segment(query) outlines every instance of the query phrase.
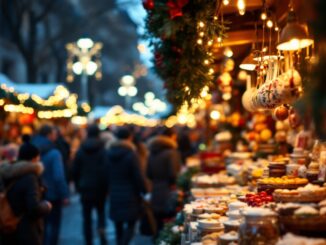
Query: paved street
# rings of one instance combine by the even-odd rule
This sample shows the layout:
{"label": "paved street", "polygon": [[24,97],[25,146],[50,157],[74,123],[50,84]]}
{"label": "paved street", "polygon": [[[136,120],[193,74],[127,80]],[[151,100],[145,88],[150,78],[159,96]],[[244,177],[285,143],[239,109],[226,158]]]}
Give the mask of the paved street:
{"label": "paved street", "polygon": [[[79,196],[75,195],[71,197],[71,204],[64,208],[60,239],[59,245],[83,245],[82,226],[81,207],[79,203]],[[130,245],[152,245],[151,239],[148,237],[141,236],[138,234],[136,234],[134,239]],[[109,245],[115,244],[115,237],[113,224],[108,218],[107,232],[106,230],[107,237],[109,240]],[[98,240],[96,238],[94,245],[99,244]],[[94,235],[96,234],[94,230]],[[95,212],[94,217],[95,219]]]}

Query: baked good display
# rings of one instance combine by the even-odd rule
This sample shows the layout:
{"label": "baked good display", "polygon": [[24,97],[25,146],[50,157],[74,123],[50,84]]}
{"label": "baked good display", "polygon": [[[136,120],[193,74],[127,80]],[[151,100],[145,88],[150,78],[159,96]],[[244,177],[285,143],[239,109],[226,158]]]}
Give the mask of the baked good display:
{"label": "baked good display", "polygon": [[214,219],[218,220],[222,217],[221,216],[215,213],[209,214],[210,213],[206,213],[198,215],[198,218],[201,219]]}
{"label": "baked good display", "polygon": [[220,221],[215,219],[199,219],[198,222],[198,227],[205,230],[208,229],[218,229],[222,230],[223,228],[223,227]]}
{"label": "baked good display", "polygon": [[207,174],[201,175],[197,175],[193,177],[192,178],[192,185],[195,187],[205,188],[212,187],[221,187],[226,185],[230,185],[235,183],[235,178],[233,177],[228,176],[225,174],[224,174],[218,173],[220,174],[206,175]]}
{"label": "baked good display", "polygon": [[191,191],[192,196],[195,198],[211,197],[215,197],[226,196],[230,194],[231,193],[230,190],[229,190],[222,188],[192,188]]}
{"label": "baked good display", "polygon": [[239,237],[238,232],[234,231],[230,231],[230,232],[224,234],[219,237],[219,244],[222,245],[229,245],[230,243],[237,242]]}
{"label": "baked good display", "polygon": [[316,238],[309,238],[295,235],[291,233],[287,233],[275,244],[278,245],[288,245],[292,244],[309,245],[326,245],[326,239]]}
{"label": "baked good display", "polygon": [[300,187],[294,190],[290,190],[278,189],[274,191],[273,196],[274,200],[277,202],[319,202],[326,198],[326,187],[322,187],[315,185],[309,184],[304,187]]}
{"label": "baked good display", "polygon": [[221,231],[219,232],[214,232],[206,235],[202,237],[201,242],[201,243],[198,244],[206,245],[217,244],[217,243],[219,239],[219,237],[224,233]]}
{"label": "baked good display", "polygon": [[306,204],[290,203],[288,204],[282,204],[277,206],[277,211],[279,214],[279,220],[281,231],[289,231],[295,233],[295,234],[312,236],[325,237],[326,235],[326,216],[325,211],[316,204]]}
{"label": "baked good display", "polygon": [[227,232],[234,231],[238,231],[241,223],[240,220],[227,220],[223,222],[224,227],[224,231]]}
{"label": "baked good display", "polygon": [[258,191],[261,191],[268,190],[272,191],[276,189],[297,189],[298,187],[305,186],[308,182],[309,181],[305,178],[293,178],[285,176],[281,177],[272,177],[261,179],[258,182]]}

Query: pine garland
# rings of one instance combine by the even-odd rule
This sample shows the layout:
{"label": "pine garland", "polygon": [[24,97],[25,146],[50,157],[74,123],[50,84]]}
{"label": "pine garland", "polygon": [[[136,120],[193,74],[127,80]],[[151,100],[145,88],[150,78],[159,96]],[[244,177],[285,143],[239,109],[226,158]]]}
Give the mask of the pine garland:
{"label": "pine garland", "polygon": [[[223,38],[226,28],[216,15],[221,1],[211,0],[181,0],[153,0],[154,7],[148,10],[148,16],[146,20],[146,27],[147,31],[145,37],[150,40],[151,45],[154,49],[154,68],[156,72],[164,81],[164,87],[167,91],[167,98],[177,110],[186,102],[191,104],[191,100],[195,98],[199,98],[201,90],[207,85],[212,85],[214,78],[214,74],[212,65],[214,62],[211,52],[212,43],[217,41],[217,37]],[[180,1],[185,5],[180,8],[179,16],[174,16],[171,7],[171,3],[180,6]]]}

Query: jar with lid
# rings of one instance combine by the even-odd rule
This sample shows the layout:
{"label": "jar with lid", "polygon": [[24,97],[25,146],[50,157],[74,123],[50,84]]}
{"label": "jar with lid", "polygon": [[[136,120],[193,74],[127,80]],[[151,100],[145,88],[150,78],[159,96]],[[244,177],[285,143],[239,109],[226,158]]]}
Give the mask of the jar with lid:
{"label": "jar with lid", "polygon": [[277,216],[274,212],[269,209],[263,208],[252,208],[244,211],[244,218],[245,216],[244,223],[240,224],[239,235],[239,245],[274,245],[277,243],[279,236],[279,231],[277,221]]}

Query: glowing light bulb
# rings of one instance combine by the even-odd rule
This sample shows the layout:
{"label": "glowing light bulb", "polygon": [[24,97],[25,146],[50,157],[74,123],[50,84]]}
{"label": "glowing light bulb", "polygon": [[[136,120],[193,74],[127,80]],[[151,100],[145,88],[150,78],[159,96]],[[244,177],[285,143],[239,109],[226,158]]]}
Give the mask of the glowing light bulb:
{"label": "glowing light bulb", "polygon": [[223,3],[226,7],[229,3],[229,0],[223,0]]}
{"label": "glowing light bulb", "polygon": [[277,25],[274,29],[275,31],[279,31],[279,27]]}
{"label": "glowing light bulb", "polygon": [[203,42],[202,39],[198,39],[197,42],[197,44],[202,45]]}
{"label": "glowing light bulb", "polygon": [[210,46],[214,43],[213,42],[211,39],[210,41],[208,41],[207,45]]}
{"label": "glowing light bulb", "polygon": [[204,60],[204,64],[207,65],[209,64],[209,62],[206,58],[206,60]]}
{"label": "glowing light bulb", "polygon": [[199,27],[203,28],[205,25],[201,20],[199,23]]}
{"label": "glowing light bulb", "polygon": [[222,37],[218,37],[217,40],[218,43],[221,43],[222,41]]}
{"label": "glowing light bulb", "polygon": [[204,32],[200,32],[199,35],[201,37],[205,36],[204,35]]}
{"label": "glowing light bulb", "polygon": [[266,20],[267,18],[267,13],[266,12],[262,12],[260,17],[261,17],[262,20]]}
{"label": "glowing light bulb", "polygon": [[245,1],[243,0],[238,0],[237,5],[238,10],[240,15],[244,15],[246,10]]}
{"label": "glowing light bulb", "polygon": [[266,25],[268,28],[272,28],[273,26],[273,21],[272,20],[268,20],[266,23]]}

